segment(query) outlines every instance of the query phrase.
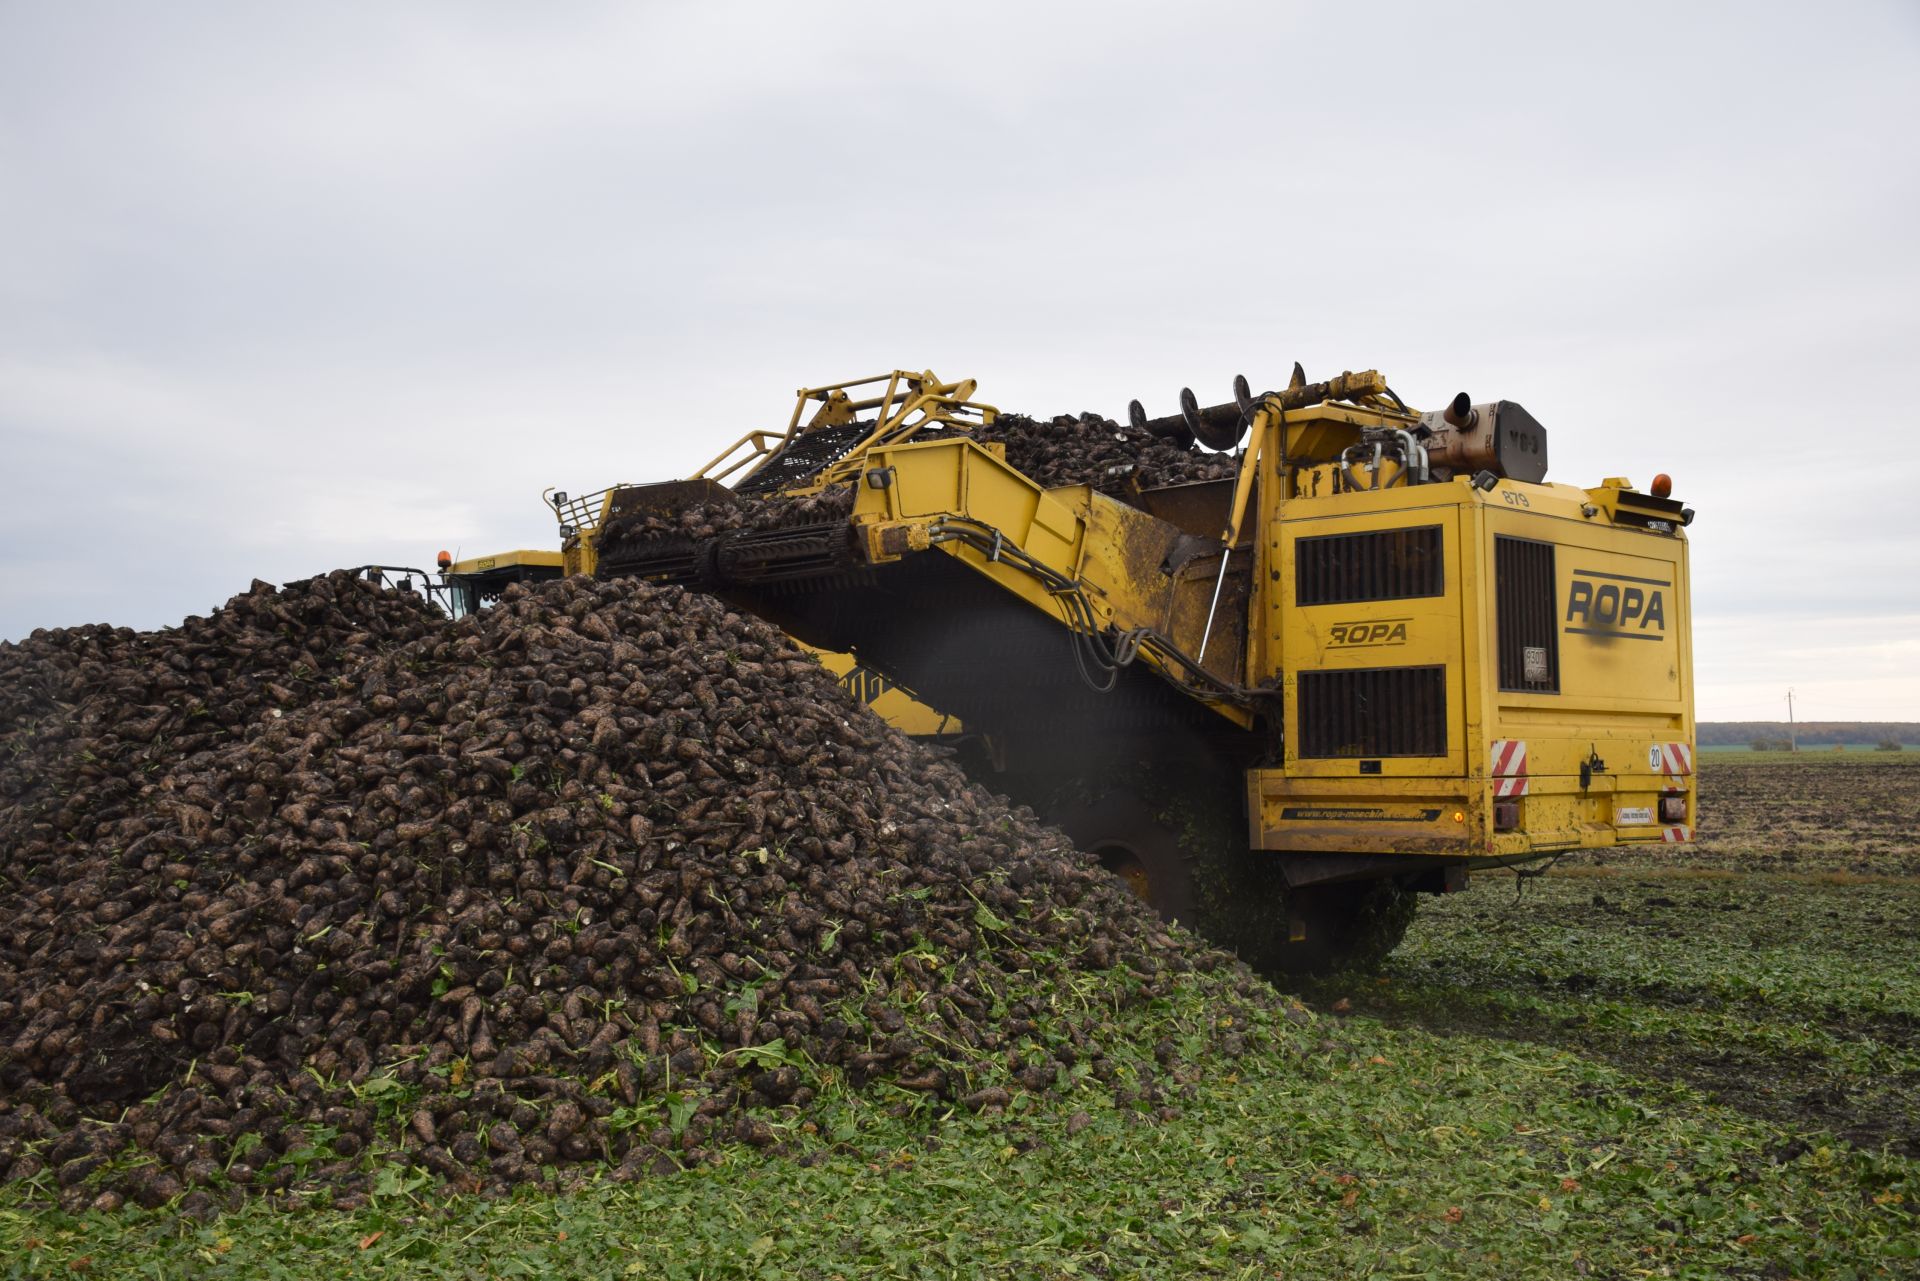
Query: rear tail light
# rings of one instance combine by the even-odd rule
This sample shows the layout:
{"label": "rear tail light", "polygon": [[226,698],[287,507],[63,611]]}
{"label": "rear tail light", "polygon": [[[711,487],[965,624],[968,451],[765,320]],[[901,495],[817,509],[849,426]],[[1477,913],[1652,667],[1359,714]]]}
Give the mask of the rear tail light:
{"label": "rear tail light", "polygon": [[1669,794],[1661,797],[1659,806],[1661,822],[1671,824],[1680,824],[1686,822],[1687,806],[1685,794]]}
{"label": "rear tail light", "polygon": [[1496,800],[1493,807],[1494,813],[1494,827],[1496,831],[1509,831],[1517,829],[1520,823],[1520,802],[1516,800]]}

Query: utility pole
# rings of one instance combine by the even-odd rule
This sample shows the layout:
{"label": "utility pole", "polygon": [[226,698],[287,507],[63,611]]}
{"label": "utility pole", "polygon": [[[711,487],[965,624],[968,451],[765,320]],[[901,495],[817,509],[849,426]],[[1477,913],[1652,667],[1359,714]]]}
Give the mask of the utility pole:
{"label": "utility pole", "polygon": [[1797,736],[1795,728],[1793,705],[1794,691],[1790,688],[1786,696],[1789,713],[1790,745],[1790,751],[1797,752]]}

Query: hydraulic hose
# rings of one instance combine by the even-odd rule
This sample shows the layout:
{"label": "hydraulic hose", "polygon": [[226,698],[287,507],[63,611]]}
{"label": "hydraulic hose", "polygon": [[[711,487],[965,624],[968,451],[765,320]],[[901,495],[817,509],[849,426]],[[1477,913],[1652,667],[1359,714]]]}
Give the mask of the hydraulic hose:
{"label": "hydraulic hose", "polygon": [[1096,692],[1110,693],[1117,684],[1119,669],[1133,663],[1143,648],[1149,647],[1170,667],[1180,669],[1185,678],[1165,672],[1170,681],[1193,696],[1223,699],[1241,705],[1251,701],[1252,692],[1213,675],[1156,631],[1144,627],[1118,633],[1110,640],[1102,628],[1082,585],[1014,545],[998,528],[964,518],[947,517],[935,522],[930,533],[932,543],[958,542],[1036,579],[1059,603],[1069,631],[1077,671],[1085,683]]}

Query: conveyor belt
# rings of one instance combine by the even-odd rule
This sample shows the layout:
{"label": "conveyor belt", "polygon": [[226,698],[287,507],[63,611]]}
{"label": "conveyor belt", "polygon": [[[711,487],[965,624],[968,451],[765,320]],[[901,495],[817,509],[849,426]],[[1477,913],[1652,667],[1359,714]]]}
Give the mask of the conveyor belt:
{"label": "conveyor belt", "polygon": [[603,577],[636,577],[712,591],[726,587],[804,580],[841,572],[858,564],[851,528],[844,519],[768,529],[742,529],[724,532],[702,541],[679,535],[665,535],[608,549],[599,562],[598,573]]}

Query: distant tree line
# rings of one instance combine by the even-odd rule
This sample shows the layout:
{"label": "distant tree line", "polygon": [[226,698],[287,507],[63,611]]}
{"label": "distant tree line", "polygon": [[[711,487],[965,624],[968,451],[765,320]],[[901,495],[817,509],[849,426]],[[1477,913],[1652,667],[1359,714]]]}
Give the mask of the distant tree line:
{"label": "distant tree line", "polygon": [[1696,727],[1698,746],[1705,747],[1745,746],[1760,750],[1786,750],[1794,740],[1802,748],[1840,745],[1876,745],[1882,750],[1900,750],[1903,745],[1920,745],[1920,722],[1847,722],[1831,721],[1805,722],[1793,727],[1791,738],[1787,722],[1699,722]]}

